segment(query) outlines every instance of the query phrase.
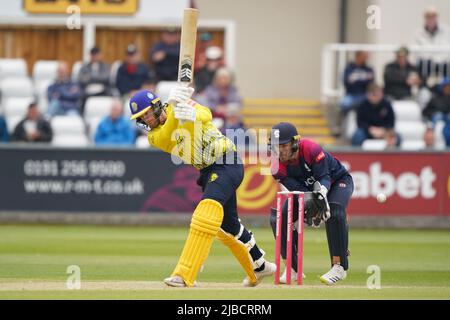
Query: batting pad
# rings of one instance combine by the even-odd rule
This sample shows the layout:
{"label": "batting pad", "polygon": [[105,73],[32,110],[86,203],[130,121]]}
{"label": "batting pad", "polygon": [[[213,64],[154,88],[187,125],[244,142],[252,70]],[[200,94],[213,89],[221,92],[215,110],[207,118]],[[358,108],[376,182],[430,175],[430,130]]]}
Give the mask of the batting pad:
{"label": "batting pad", "polygon": [[244,270],[247,275],[249,280],[251,284],[256,284],[257,280],[254,270],[253,261],[250,255],[249,250],[242,242],[238,240],[232,235],[228,233],[221,229],[220,229],[217,235],[218,238],[221,242],[223,244],[229,248]]}
{"label": "batting pad", "polygon": [[203,199],[197,206],[193,214],[191,221],[189,234],[177,265],[171,276],[181,276],[188,287],[192,286],[202,265],[208,256],[210,249],[222,223],[224,213],[222,205],[217,201],[210,199]]}

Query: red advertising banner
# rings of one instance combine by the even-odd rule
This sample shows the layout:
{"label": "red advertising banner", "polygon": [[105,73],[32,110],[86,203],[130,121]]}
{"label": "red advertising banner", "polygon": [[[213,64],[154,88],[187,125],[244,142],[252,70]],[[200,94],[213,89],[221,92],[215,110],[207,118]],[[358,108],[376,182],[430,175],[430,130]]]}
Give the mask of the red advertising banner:
{"label": "red advertising banner", "polygon": [[[434,152],[426,153],[382,152],[332,152],[348,169],[354,178],[355,189],[347,211],[351,215],[450,215],[450,153]],[[275,203],[277,187],[271,176],[259,174],[261,169],[258,165],[246,165],[244,181],[238,191],[239,212],[249,214],[268,214]],[[381,203],[376,200],[378,194],[384,194],[387,200]]]}

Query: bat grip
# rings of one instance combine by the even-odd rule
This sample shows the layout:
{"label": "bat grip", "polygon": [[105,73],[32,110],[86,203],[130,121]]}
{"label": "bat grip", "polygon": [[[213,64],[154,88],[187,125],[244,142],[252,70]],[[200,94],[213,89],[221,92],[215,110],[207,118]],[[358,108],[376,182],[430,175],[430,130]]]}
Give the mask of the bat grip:
{"label": "bat grip", "polygon": [[[190,84],[190,82],[183,81],[179,81],[180,85],[182,85],[186,87],[188,87]],[[182,125],[186,122],[184,120],[180,119],[179,122],[180,125]]]}

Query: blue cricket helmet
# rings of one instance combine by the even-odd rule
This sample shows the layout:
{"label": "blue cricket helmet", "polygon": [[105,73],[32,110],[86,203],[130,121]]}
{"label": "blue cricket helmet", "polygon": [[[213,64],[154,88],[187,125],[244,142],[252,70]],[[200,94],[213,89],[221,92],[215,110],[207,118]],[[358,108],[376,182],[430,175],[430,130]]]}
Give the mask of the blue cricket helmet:
{"label": "blue cricket helmet", "polygon": [[271,141],[278,139],[278,144],[284,144],[290,142],[294,139],[298,137],[298,133],[296,128],[293,124],[286,122],[281,122],[272,127],[271,132]]}
{"label": "blue cricket helmet", "polygon": [[131,116],[130,120],[134,120],[140,117],[144,114],[151,108],[155,107],[160,102],[160,98],[156,95],[150,91],[146,90],[141,90],[132,96],[129,104],[132,116]]}

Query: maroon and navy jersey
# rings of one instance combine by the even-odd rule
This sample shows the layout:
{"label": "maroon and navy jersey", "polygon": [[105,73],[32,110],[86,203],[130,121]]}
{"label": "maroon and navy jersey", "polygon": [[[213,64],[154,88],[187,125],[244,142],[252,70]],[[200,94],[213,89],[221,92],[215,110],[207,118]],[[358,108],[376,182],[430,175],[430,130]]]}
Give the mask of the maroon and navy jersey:
{"label": "maroon and navy jersey", "polygon": [[[297,159],[286,162],[279,162],[279,167],[277,172],[272,176],[289,190],[302,191],[312,191],[314,182],[318,181],[329,190],[333,183],[349,173],[342,164],[330,153],[322,149],[322,147],[313,141],[305,139],[301,139],[298,143],[299,150]],[[272,166],[272,174],[275,168]]]}

